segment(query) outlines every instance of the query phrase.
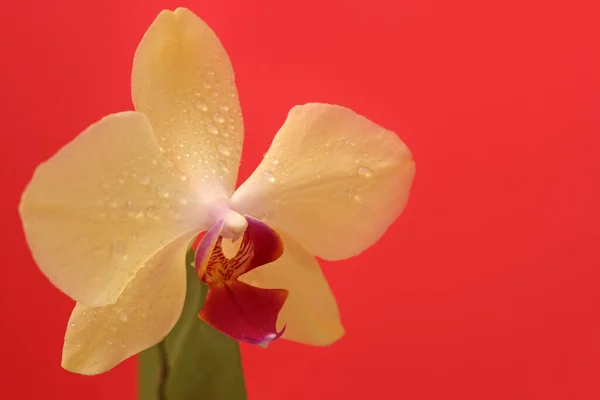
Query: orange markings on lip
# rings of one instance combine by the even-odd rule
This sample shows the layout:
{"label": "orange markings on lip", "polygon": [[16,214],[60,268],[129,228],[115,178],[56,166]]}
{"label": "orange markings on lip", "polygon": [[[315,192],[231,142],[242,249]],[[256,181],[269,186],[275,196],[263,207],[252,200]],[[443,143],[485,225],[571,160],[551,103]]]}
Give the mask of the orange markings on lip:
{"label": "orange markings on lip", "polygon": [[203,308],[199,313],[199,317],[218,330],[237,340],[265,346],[282,335],[284,330],[277,332],[276,328],[277,318],[288,296],[288,291],[283,289],[261,289],[238,281],[238,277],[253,269],[274,261],[283,254],[283,243],[276,232],[258,219],[245,216],[248,225],[237,253],[231,258],[227,258],[223,250],[223,238],[221,234],[223,227],[223,220],[218,221],[202,238],[196,250],[195,265],[199,278],[210,287]]}

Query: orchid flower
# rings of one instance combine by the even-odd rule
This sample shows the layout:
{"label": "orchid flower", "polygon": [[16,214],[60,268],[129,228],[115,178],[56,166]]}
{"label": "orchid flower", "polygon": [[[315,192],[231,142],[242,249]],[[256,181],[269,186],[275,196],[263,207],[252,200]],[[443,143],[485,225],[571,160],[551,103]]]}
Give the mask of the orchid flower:
{"label": "orchid flower", "polygon": [[65,369],[82,374],[98,374],[110,369],[125,359],[163,340],[180,316],[186,293],[186,253],[195,237],[205,232],[196,252],[195,266],[198,277],[210,287],[199,317],[235,340],[264,345],[279,337],[316,346],[330,345],[344,335],[336,301],[315,259],[340,260],[357,255],[376,242],[405,207],[415,170],[410,150],[394,133],[341,106],[314,103],[293,107],[259,166],[241,186],[235,190],[243,138],[242,116],[230,60],[214,32],[193,13],[183,8],[161,12],[146,32],[135,53],[132,75],[132,96],[135,110],[112,114],[95,123],[39,166],[21,198],[20,211],[26,237],[36,263],[52,283],[77,302],[69,321],[64,344],[62,364]]}

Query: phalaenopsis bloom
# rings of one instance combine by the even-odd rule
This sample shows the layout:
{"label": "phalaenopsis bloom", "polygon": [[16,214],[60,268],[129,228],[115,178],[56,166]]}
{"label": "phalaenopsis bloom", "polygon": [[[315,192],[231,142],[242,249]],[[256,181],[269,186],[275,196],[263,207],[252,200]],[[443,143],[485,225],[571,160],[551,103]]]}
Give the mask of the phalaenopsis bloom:
{"label": "phalaenopsis bloom", "polygon": [[108,116],[93,124],[37,169],[22,198],[20,210],[28,243],[40,270],[61,290],[77,302],[68,325],[63,352],[63,367],[86,375],[104,372],[128,357],[162,341],[179,318],[186,294],[186,253],[199,233],[205,233],[196,249],[195,266],[198,277],[210,287],[199,317],[215,328],[237,340],[264,346],[278,337],[312,345],[329,345],[344,334],[335,300],[315,258],[339,260],[355,256],[376,242],[405,207],[416,168],[409,150],[396,134],[341,106],[314,103],[293,107],[259,166],[239,188],[235,188],[243,140],[242,116],[230,60],[214,32],[189,10],[162,11],[146,33],[135,53],[132,76],[132,96],[135,109]]}

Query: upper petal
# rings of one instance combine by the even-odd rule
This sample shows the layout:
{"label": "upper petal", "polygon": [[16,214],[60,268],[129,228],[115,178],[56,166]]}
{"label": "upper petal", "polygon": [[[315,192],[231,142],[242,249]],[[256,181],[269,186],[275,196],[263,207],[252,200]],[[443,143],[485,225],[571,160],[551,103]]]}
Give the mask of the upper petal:
{"label": "upper petal", "polygon": [[174,175],[166,167],[167,161],[161,153],[147,118],[141,113],[125,112],[111,115],[92,125],[50,159],[38,167],[21,200],[20,211],[28,244],[39,267],[57,287],[76,300],[89,305],[101,305],[113,302],[144,263],[165,245],[195,226],[201,227],[206,213],[204,205],[195,202],[188,184]]}
{"label": "upper petal", "polygon": [[303,248],[289,234],[279,231],[284,244],[284,253],[280,258],[273,262],[252,270],[241,276],[239,280],[255,287],[266,289],[284,289],[290,292],[279,315],[277,326],[278,330],[285,328],[282,338],[306,344],[323,346],[331,344],[343,336],[344,332],[335,298],[315,258]]}
{"label": "upper petal", "polygon": [[72,313],[67,330],[64,344],[62,366],[69,371],[87,375],[99,374],[112,368],[125,359],[161,341],[170,331],[179,318],[184,303],[186,291],[186,267],[185,262],[186,250],[193,235],[188,234],[176,240],[149,260],[130,283],[115,303],[106,306],[92,307],[77,304]]}
{"label": "upper petal", "polygon": [[173,162],[174,169],[189,179],[198,192],[217,197],[229,196],[235,187],[243,139],[243,128],[242,117],[231,64],[227,54],[217,37],[210,27],[187,9],[179,8],[174,11],[162,11],[146,32],[135,53],[132,76],[132,96],[135,108],[148,116],[166,156]]}
{"label": "upper petal", "polygon": [[264,218],[267,223],[289,233],[312,253],[320,257],[332,260],[350,257],[361,252],[377,241],[406,205],[415,170],[411,152],[398,136],[344,107],[322,104],[306,104],[292,109],[261,164],[231,198],[232,208],[239,212]]}

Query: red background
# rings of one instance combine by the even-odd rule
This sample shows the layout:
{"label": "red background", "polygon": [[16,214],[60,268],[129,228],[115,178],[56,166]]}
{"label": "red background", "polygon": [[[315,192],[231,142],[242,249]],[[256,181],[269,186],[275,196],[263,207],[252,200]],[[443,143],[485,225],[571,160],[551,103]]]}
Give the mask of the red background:
{"label": "red background", "polygon": [[3,276],[0,280],[0,399],[133,399],[135,395],[135,363],[132,359],[105,375],[89,379],[60,370],[62,338],[72,303],[37,271],[26,247],[16,209],[21,192],[36,166],[92,122],[109,113],[131,108],[128,84],[133,53],[140,38],[160,9],[186,5],[208,22],[220,36],[235,66],[247,130],[242,180],[257,163],[292,105],[310,101],[324,101],[346,105],[400,134],[414,152],[418,168],[412,197],[406,212],[377,245],[356,259],[323,265],[338,298],[347,330],[346,338],[330,348],[312,348],[280,341],[267,350],[246,346],[242,347],[250,400],[289,399],[600,399],[599,235],[600,109],[599,9],[597,1],[468,0],[270,1],[86,1],[3,0],[0,18],[2,233]]}

